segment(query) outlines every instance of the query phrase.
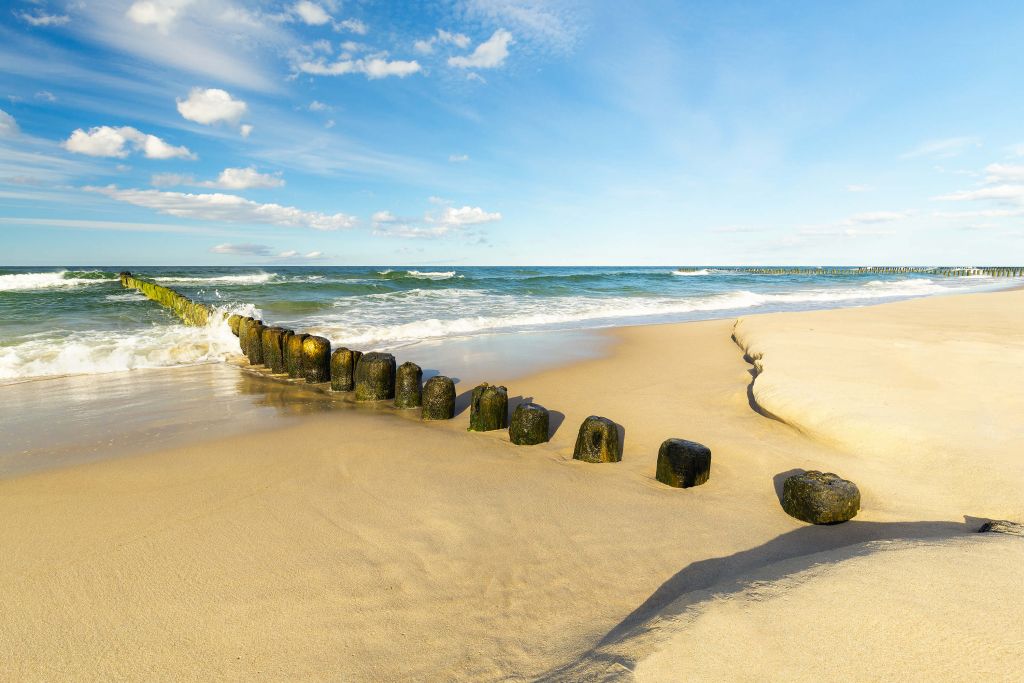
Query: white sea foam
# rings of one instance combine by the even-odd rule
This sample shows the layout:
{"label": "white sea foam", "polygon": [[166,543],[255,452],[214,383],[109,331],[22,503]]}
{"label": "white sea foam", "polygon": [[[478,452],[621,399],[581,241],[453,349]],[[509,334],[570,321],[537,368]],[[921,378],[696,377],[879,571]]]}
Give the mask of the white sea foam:
{"label": "white sea foam", "polygon": [[707,269],[702,269],[693,271],[679,270],[674,270],[671,274],[678,276],[698,276],[709,275],[710,271]]}
{"label": "white sea foam", "polygon": [[411,277],[419,279],[442,280],[454,278],[456,275],[456,271],[447,271],[423,272],[415,270],[409,270],[405,273]]}
{"label": "white sea foam", "polygon": [[[13,345],[0,347],[0,380],[81,374],[99,374],[139,369],[218,362],[240,352],[239,344],[227,325],[222,314],[214,317],[210,324],[200,328],[181,325],[158,325],[135,331],[90,331],[53,335],[32,335]],[[253,307],[241,307],[239,311],[260,314]]]}
{"label": "white sea foam", "polygon": [[269,282],[276,277],[276,273],[271,273],[259,272],[261,273],[234,275],[229,275],[206,277],[164,276],[151,278],[155,281],[173,283],[216,284],[261,284]]}
{"label": "white sea foam", "polygon": [[117,294],[106,295],[104,300],[113,301],[138,302],[148,301],[148,298],[140,292],[135,291],[126,292]]}
{"label": "white sea foam", "polygon": [[117,278],[100,278],[64,277],[68,271],[25,273],[0,275],[0,291],[36,290],[41,289],[58,288],[97,284],[113,281]]}

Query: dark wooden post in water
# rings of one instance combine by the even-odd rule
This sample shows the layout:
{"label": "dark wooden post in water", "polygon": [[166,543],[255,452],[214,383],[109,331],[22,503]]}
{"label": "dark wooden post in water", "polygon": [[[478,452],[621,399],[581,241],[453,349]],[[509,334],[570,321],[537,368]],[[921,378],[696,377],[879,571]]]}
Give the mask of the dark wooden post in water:
{"label": "dark wooden post in water", "polygon": [[534,445],[547,442],[549,438],[549,411],[542,406],[531,403],[520,403],[513,412],[509,428],[509,436],[512,443],[518,445]]}
{"label": "dark wooden post in water", "polygon": [[279,327],[265,327],[262,332],[262,340],[264,364],[274,372],[279,374],[285,372],[284,353],[283,347],[284,337],[289,331]]}
{"label": "dark wooden post in water", "polygon": [[700,485],[706,482],[710,476],[711,460],[711,450],[701,444],[686,440],[673,438],[666,441],[660,446],[656,469],[656,479],[661,482],[677,488],[686,488]]}
{"label": "dark wooden post in water", "polygon": [[619,462],[622,456],[621,447],[617,425],[607,418],[596,416],[589,416],[582,423],[575,446],[573,458],[579,460],[595,463],[610,462]]}
{"label": "dark wooden post in water", "polygon": [[508,408],[507,389],[503,386],[496,386],[485,383],[475,387],[472,393],[469,431],[476,431],[481,432],[508,428]]}
{"label": "dark wooden post in water", "polygon": [[395,384],[396,362],[392,354],[377,352],[372,352],[363,355],[357,363],[355,377],[355,395],[356,401],[365,402],[393,399],[395,395]]}
{"label": "dark wooden post in water", "polygon": [[407,362],[398,367],[396,377],[395,408],[408,409],[420,407],[422,402],[422,369],[413,362]]}
{"label": "dark wooden post in water", "polygon": [[451,378],[439,375],[428,379],[423,388],[422,399],[422,409],[421,418],[426,421],[453,419],[454,415],[456,395],[454,382]]}
{"label": "dark wooden post in water", "polygon": [[331,374],[332,390],[348,392],[353,390],[355,386],[355,370],[362,353],[342,347],[334,351],[331,358]]}
{"label": "dark wooden post in water", "polygon": [[330,381],[330,342],[322,337],[310,335],[304,338],[302,342],[302,374],[307,383],[320,383]]}
{"label": "dark wooden post in water", "polygon": [[294,333],[284,338],[284,356],[285,370],[291,378],[296,378],[303,377],[303,343],[309,335],[304,333]]}

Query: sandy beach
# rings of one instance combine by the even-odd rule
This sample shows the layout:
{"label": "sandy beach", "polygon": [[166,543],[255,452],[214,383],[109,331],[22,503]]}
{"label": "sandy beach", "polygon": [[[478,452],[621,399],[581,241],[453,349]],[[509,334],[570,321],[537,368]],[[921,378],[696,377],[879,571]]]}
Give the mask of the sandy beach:
{"label": "sandy beach", "polygon": [[[7,680],[647,680],[1019,680],[1024,666],[1023,538],[974,532],[988,519],[1024,520],[1024,421],[1024,290],[920,299],[860,308],[609,329],[601,353],[509,380],[500,365],[461,376],[459,412],[451,422],[423,424],[412,414],[339,404],[241,434],[216,435],[215,429],[155,452],[142,437],[129,455],[0,478],[0,592],[5,598],[0,630],[0,678]],[[552,410],[554,433],[548,445],[513,447],[504,432],[468,433],[467,393],[476,381],[507,382],[511,403],[530,399]],[[778,503],[782,478],[803,468],[832,471],[859,484],[863,509],[851,523],[811,526],[787,516]],[[699,441],[713,451],[712,478],[699,488],[672,489],[653,479],[658,445],[670,436]],[[592,464],[571,460],[579,423],[590,414],[607,416],[625,429],[622,463]]]}

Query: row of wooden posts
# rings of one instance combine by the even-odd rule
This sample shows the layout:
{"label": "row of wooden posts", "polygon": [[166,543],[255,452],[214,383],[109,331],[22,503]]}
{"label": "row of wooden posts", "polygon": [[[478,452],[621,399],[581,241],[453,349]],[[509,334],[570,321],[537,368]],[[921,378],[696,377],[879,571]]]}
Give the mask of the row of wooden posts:
{"label": "row of wooden posts", "polygon": [[[727,268],[730,272],[761,275],[822,275],[835,276],[873,274],[932,274],[945,277],[958,277],[974,275],[987,275],[993,277],[1024,277],[1024,267],[928,267],[894,266],[880,267],[872,266],[870,267],[845,268],[782,267],[768,268]],[[678,268],[677,272],[699,272],[700,268]]]}
{"label": "row of wooden posts", "polygon": [[[356,402],[392,402],[399,410],[420,408],[423,421],[454,419],[456,398],[455,384],[451,378],[439,375],[422,382],[422,370],[416,363],[406,362],[398,366],[393,354],[381,352],[364,353],[343,347],[332,350],[327,338],[268,325],[253,317],[231,314],[226,321],[249,362],[253,366],[263,365],[273,373],[313,384],[327,384],[336,392],[353,392]],[[484,383],[472,389],[469,431],[507,430],[512,443],[518,445],[536,445],[549,441],[550,413],[546,408],[531,402],[519,403],[509,419],[507,387]],[[656,479],[671,486],[685,488],[705,483],[710,475],[711,451],[701,444],[681,439],[668,439],[660,447],[656,473]],[[588,416],[581,425],[572,458],[592,463],[619,462],[622,456],[622,442],[618,425],[606,417]],[[127,272],[120,274],[122,286],[137,290],[174,311],[187,325],[206,326],[214,312],[209,306],[193,301],[173,290],[133,276]]]}

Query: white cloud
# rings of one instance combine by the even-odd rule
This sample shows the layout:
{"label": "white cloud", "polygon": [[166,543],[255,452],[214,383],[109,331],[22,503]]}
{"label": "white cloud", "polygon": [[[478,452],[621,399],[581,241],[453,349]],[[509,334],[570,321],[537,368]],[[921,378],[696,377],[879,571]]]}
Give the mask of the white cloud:
{"label": "white cloud", "polygon": [[514,42],[511,33],[503,29],[498,29],[488,40],[480,44],[469,56],[455,56],[448,59],[448,65],[458,68],[496,68],[502,65],[509,54],[508,47]]}
{"label": "white cloud", "polygon": [[99,126],[86,130],[76,129],[63,144],[64,148],[71,152],[97,157],[108,157],[125,158],[132,150],[141,152],[149,159],[187,158],[192,159],[197,158],[184,146],[177,147],[170,145],[157,136],[143,133],[134,128],[126,126],[121,127]]}
{"label": "white cloud", "polygon": [[343,60],[328,64],[322,60],[302,62],[296,66],[299,71],[313,75],[335,76],[356,73],[364,74],[368,79],[378,79],[390,76],[396,76],[402,78],[420,71],[421,67],[418,62],[397,60],[391,61],[380,58]]}
{"label": "white cloud", "polygon": [[479,74],[475,72],[468,72],[466,75],[467,80],[476,81],[483,84],[487,83],[486,79]]}
{"label": "white cloud", "polygon": [[328,105],[325,104],[314,99],[308,106],[309,111],[324,111],[328,109]]}
{"label": "white cloud", "polygon": [[489,213],[478,207],[464,206],[460,208],[448,207],[438,216],[427,216],[426,221],[437,223],[451,227],[459,227],[497,221],[502,220],[502,215],[497,212]]}
{"label": "white cloud", "polygon": [[927,141],[900,156],[901,159],[924,158],[949,158],[957,156],[970,148],[981,146],[981,139],[971,136],[965,136]]}
{"label": "white cloud", "polygon": [[9,137],[13,137],[19,134],[19,128],[14,117],[1,109],[0,111],[0,138]]}
{"label": "white cloud", "polygon": [[348,40],[340,43],[339,47],[343,50],[347,52],[358,52],[366,49],[366,45],[355,41]]}
{"label": "white cloud", "polygon": [[[188,120],[205,125],[209,125],[220,122],[235,124],[247,113],[247,105],[244,101],[233,99],[229,93],[221,89],[211,88],[205,89],[197,87],[191,90],[187,99],[177,99],[177,108],[182,117]],[[251,126],[247,130],[251,132]]]}
{"label": "white cloud", "polygon": [[1024,185],[1002,184],[973,190],[961,191],[935,197],[933,199],[940,201],[971,201],[986,200],[1009,201],[1024,201]]}
{"label": "white cloud", "polygon": [[335,120],[331,119],[325,122],[324,127],[327,129],[333,128],[336,124]]}
{"label": "white cloud", "polygon": [[56,102],[57,98],[54,94],[48,91],[43,90],[35,93],[35,98],[49,102]]}
{"label": "white cloud", "polygon": [[549,50],[568,52],[574,47],[579,36],[588,23],[582,15],[586,12],[587,3],[570,2],[555,0],[460,0],[459,4],[467,16],[483,19],[486,24],[508,26],[515,30],[517,36],[525,37],[534,44]]}
{"label": "white cloud", "polygon": [[158,173],[151,176],[150,184],[156,187],[170,187],[184,185],[191,185],[195,184],[194,176],[174,173]]}
{"label": "white cloud", "polygon": [[433,52],[435,44],[439,43],[444,44],[450,44],[462,49],[469,47],[471,41],[469,37],[464,34],[451,32],[441,29],[437,29],[436,35],[424,40],[418,40],[414,42],[414,49],[424,54],[429,54]]}
{"label": "white cloud", "polygon": [[[373,233],[379,235],[406,238],[439,238],[465,230],[472,226],[501,220],[501,214],[487,212],[479,207],[464,206],[459,208],[447,206],[438,214],[425,213],[421,224],[414,219],[405,219],[396,216],[389,211],[379,211],[373,214],[372,219]],[[444,201],[431,198],[432,203],[438,204]]]}
{"label": "white cloud", "polygon": [[57,26],[67,25],[71,19],[68,15],[59,15],[47,14],[41,11],[37,11],[34,15],[27,12],[22,12],[18,14],[20,18],[32,26],[36,27]]}
{"label": "white cloud", "polygon": [[331,16],[319,5],[308,0],[301,0],[294,5],[293,10],[298,17],[306,24],[316,26],[327,24],[332,20]]}
{"label": "white cloud", "polygon": [[986,181],[990,183],[1011,182],[1024,182],[1024,165],[994,163],[985,168],[987,175]]}
{"label": "white cloud", "polygon": [[343,213],[327,214],[274,204],[262,204],[234,195],[220,193],[200,194],[132,189],[121,189],[112,185],[104,187],[87,187],[83,189],[102,194],[115,200],[150,209],[173,216],[200,220],[266,224],[288,227],[303,227],[327,231],[353,228],[357,223],[357,218]]}
{"label": "white cloud", "polygon": [[220,174],[217,181],[204,183],[204,186],[235,190],[240,190],[258,188],[274,188],[284,186],[286,182],[277,174],[266,174],[260,173],[253,167],[246,168],[225,168]]}
{"label": "white cloud", "polygon": [[324,255],[322,251],[311,251],[304,254],[301,253],[297,250],[287,250],[281,252],[276,255],[277,259],[300,261],[309,261],[318,260],[324,258]]}
{"label": "white cloud", "polygon": [[846,191],[851,192],[857,193],[862,192],[867,192],[873,190],[872,186],[857,184],[851,184],[846,186]]}
{"label": "white cloud", "polygon": [[254,126],[250,124],[242,124],[239,129],[240,135],[244,138],[248,138],[251,134],[254,129]]}
{"label": "white cloud", "polygon": [[453,154],[448,157],[449,162],[456,163],[466,162],[470,159],[469,155],[465,154]]}
{"label": "white cloud", "polygon": [[336,27],[344,29],[359,35],[366,35],[368,32],[368,28],[365,23],[357,19],[347,19],[338,23]]}
{"label": "white cloud", "polygon": [[265,256],[271,253],[271,248],[265,245],[250,243],[246,243],[234,244],[227,243],[216,245],[208,250],[212,253],[230,255],[238,255]]}
{"label": "white cloud", "polygon": [[1024,156],[1024,144],[1017,144],[1019,145],[1014,145],[1009,148],[1009,151],[1013,154],[1017,156]]}
{"label": "white cloud", "polygon": [[129,7],[126,13],[127,17],[137,24],[155,27],[163,33],[167,33],[168,29],[178,16],[180,10],[192,3],[193,0],[138,0]]}

